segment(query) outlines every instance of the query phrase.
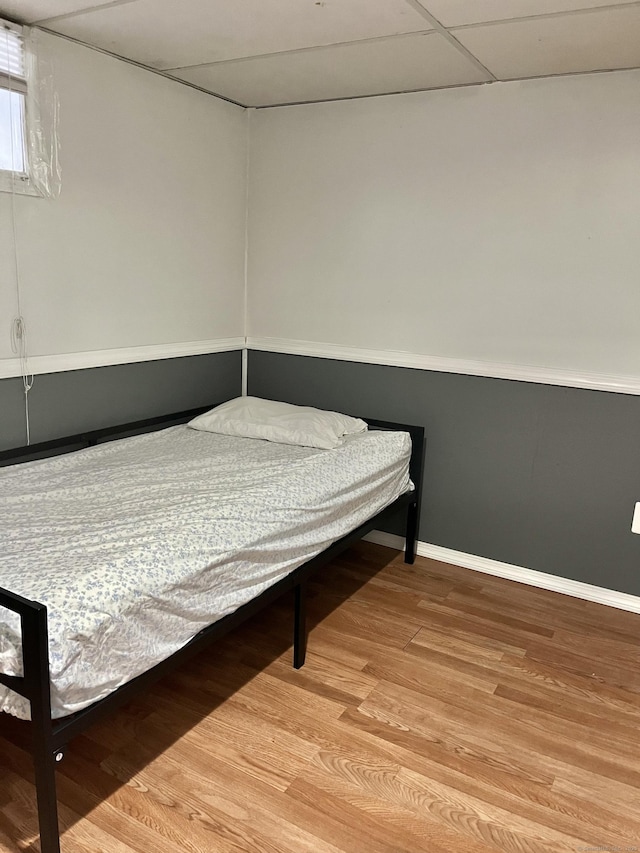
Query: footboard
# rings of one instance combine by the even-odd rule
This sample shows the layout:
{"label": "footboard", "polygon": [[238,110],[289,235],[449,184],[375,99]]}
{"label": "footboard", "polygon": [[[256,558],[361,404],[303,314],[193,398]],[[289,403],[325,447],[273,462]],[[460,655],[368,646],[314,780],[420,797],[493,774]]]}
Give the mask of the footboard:
{"label": "footboard", "polygon": [[21,625],[23,676],[12,676],[0,673],[0,682],[26,699],[30,702],[32,726],[32,742],[41,846],[42,853],[59,853],[60,849],[55,774],[55,763],[62,758],[61,746],[55,742],[51,710],[50,681],[48,645],[47,609],[44,605],[24,598],[0,587],[0,606],[19,614]]}

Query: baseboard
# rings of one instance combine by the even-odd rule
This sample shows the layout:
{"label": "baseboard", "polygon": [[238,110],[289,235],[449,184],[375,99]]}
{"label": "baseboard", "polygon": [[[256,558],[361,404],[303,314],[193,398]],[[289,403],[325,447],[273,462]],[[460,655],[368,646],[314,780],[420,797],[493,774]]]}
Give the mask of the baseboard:
{"label": "baseboard", "polygon": [[[424,542],[419,542],[417,548],[418,555],[435,560],[522,583],[535,587],[553,591],[635,613],[640,613],[640,597],[549,574],[487,558],[477,556],[434,545]],[[373,531],[364,538],[369,541],[399,550],[404,550],[404,538],[379,531]]]}

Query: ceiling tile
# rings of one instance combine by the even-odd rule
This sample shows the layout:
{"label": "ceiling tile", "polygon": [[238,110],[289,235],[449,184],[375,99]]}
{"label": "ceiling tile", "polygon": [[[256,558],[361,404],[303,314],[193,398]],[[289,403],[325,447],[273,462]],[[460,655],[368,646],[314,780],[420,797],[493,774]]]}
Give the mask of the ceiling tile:
{"label": "ceiling tile", "polygon": [[516,0],[445,0],[418,0],[421,5],[446,27],[450,27],[474,23],[514,19],[547,14],[634,3],[638,0]]}
{"label": "ceiling tile", "polygon": [[403,0],[241,0],[142,0],[129,4],[112,6],[54,22],[51,27],[56,31],[156,68],[165,69],[315,46],[428,30],[430,26],[422,15]]}
{"label": "ceiling tile", "polygon": [[98,6],[104,5],[105,0],[0,0],[0,17],[8,17],[24,23],[30,23]]}
{"label": "ceiling tile", "polygon": [[455,37],[499,78],[504,80],[567,73],[640,67],[640,6],[628,6],[565,16],[499,23],[456,30]]}
{"label": "ceiling tile", "polygon": [[260,106],[340,98],[460,85],[487,81],[486,77],[444,38],[435,33],[412,35],[223,63],[178,72],[180,77],[247,106]]}

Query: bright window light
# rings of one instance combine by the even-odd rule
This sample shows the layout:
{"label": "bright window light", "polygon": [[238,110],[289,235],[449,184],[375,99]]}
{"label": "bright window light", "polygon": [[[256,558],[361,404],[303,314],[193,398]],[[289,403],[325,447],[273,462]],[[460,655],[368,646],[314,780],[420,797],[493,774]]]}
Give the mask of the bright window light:
{"label": "bright window light", "polygon": [[0,89],[0,170],[12,171],[21,174],[26,174],[24,106],[24,94],[9,91],[5,89]]}
{"label": "bright window light", "polygon": [[27,174],[26,140],[26,122],[25,100],[27,88],[23,36],[21,27],[0,20],[0,171],[12,172],[21,177]]}

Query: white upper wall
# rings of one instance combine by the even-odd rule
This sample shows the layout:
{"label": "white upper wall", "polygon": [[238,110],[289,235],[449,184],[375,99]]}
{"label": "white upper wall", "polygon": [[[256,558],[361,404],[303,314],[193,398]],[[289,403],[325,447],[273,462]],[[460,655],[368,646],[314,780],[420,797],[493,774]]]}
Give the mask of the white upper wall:
{"label": "white upper wall", "polygon": [[[470,360],[640,378],[640,97],[640,71],[560,78],[251,112],[249,337],[393,351],[464,362]],[[247,113],[242,109],[63,39],[41,34],[44,67],[53,71],[60,100],[62,191],[58,199],[15,197],[18,259],[32,357],[241,337],[243,333]],[[8,328],[15,309],[10,195],[0,192],[0,370],[13,362]]]}
{"label": "white upper wall", "polygon": [[[16,196],[17,239],[23,310],[29,329],[29,352],[34,356],[208,340],[242,335],[245,237],[246,114],[245,110],[100,53],[56,37],[41,34],[43,69],[53,72],[60,105],[59,132],[63,187],[57,200]],[[0,360],[11,358],[9,330],[15,307],[10,209],[11,195],[0,192]]]}
{"label": "white upper wall", "polygon": [[251,116],[249,275],[249,336],[291,339],[378,350],[397,350],[437,357],[640,377],[640,72],[632,71],[559,78],[256,111]]}

